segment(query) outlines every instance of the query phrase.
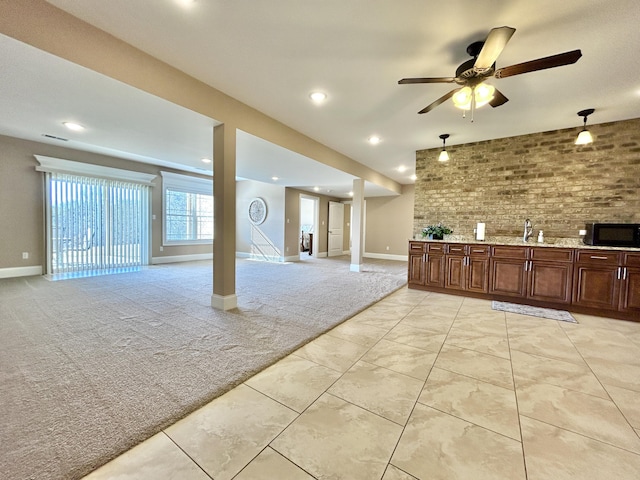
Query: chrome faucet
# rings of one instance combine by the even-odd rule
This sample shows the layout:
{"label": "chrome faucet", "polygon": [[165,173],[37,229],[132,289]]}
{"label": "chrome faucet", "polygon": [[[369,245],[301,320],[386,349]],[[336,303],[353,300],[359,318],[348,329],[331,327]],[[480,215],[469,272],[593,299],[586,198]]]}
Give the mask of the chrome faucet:
{"label": "chrome faucet", "polygon": [[533,233],[533,227],[531,222],[529,218],[525,220],[524,230],[523,241],[527,243],[529,236],[530,238]]}

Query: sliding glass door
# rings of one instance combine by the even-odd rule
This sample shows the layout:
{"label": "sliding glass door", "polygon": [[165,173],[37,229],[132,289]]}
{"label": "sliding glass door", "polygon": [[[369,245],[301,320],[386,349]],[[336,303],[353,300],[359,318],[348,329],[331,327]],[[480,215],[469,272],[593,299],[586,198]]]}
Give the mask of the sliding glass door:
{"label": "sliding glass door", "polygon": [[130,182],[72,175],[64,173],[50,172],[47,176],[48,272],[52,274],[107,271],[120,268],[140,266],[148,263],[149,224],[149,186]]}

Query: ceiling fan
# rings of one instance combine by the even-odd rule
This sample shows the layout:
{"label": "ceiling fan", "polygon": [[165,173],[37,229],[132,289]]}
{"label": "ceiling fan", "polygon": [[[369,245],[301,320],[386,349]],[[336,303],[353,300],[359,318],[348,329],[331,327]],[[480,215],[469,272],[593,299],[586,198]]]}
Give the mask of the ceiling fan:
{"label": "ceiling fan", "polygon": [[492,86],[482,82],[491,77],[503,78],[540,70],[562,66],[575,63],[582,55],[580,50],[575,50],[517,64],[502,68],[496,69],[496,60],[514,33],[516,28],[505,26],[491,29],[485,41],[478,41],[468,45],[466,52],[474,58],[461,64],[455,72],[455,77],[413,78],[406,78],[399,80],[398,84],[437,83],[455,83],[460,86],[449,92],[421,110],[419,114],[427,113],[451,98],[456,106],[464,110],[472,110],[488,103],[495,108],[507,102],[508,98]]}

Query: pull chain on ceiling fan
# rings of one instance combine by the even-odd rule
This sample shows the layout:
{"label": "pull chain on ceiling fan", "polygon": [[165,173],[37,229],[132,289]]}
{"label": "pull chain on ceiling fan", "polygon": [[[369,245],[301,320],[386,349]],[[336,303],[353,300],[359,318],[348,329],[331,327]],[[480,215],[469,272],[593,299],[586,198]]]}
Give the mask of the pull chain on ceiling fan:
{"label": "pull chain on ceiling fan", "polygon": [[456,83],[460,86],[436,100],[417,113],[421,114],[426,113],[452,98],[456,107],[466,110],[471,110],[473,119],[473,110],[487,104],[495,108],[507,102],[508,98],[493,86],[483,83],[489,77],[502,78],[575,63],[582,55],[579,49],[502,68],[496,70],[496,61],[515,31],[512,27],[504,26],[492,29],[485,40],[472,43],[467,48],[467,53],[474,58],[460,65],[455,72],[455,77],[437,77],[405,78],[400,80],[398,84],[437,83]]}

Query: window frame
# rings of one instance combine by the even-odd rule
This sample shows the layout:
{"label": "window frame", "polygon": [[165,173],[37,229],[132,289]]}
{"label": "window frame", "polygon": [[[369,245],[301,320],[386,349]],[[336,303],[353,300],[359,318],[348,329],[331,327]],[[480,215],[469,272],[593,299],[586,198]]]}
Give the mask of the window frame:
{"label": "window frame", "polygon": [[[213,238],[209,239],[195,239],[173,240],[167,240],[167,190],[190,194],[211,196],[213,201],[213,183],[212,179],[205,179],[197,177],[161,171],[162,181],[162,246],[213,245]],[[197,211],[193,214],[197,217]],[[196,227],[198,222],[195,222]]]}

